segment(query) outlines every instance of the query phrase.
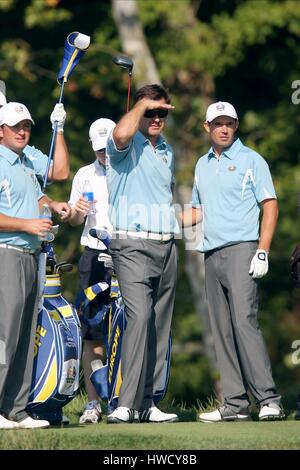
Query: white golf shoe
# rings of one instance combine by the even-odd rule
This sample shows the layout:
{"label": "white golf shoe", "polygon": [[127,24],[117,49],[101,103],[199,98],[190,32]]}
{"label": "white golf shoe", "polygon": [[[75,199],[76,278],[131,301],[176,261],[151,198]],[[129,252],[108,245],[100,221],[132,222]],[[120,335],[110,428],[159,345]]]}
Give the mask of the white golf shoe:
{"label": "white golf shoe", "polygon": [[247,421],[252,420],[247,410],[237,413],[233,411],[227,406],[223,406],[213,411],[204,413],[200,413],[198,417],[199,421],[206,423],[211,423],[231,421]]}
{"label": "white golf shoe", "polygon": [[18,422],[14,422],[16,423],[18,429],[37,429],[48,428],[50,425],[49,421],[43,420],[34,419],[29,416],[28,417]]}
{"label": "white golf shoe", "polygon": [[2,415],[0,413],[0,429],[14,429],[18,428],[18,424],[13,421],[11,421],[7,419]]}
{"label": "white golf shoe", "polygon": [[154,406],[150,408],[145,410],[144,410],[139,413],[139,421],[142,423],[170,423],[177,422],[178,418],[177,414],[171,413],[165,413],[158,409],[158,408]]}
{"label": "white golf shoe", "polygon": [[259,413],[259,420],[262,421],[268,421],[281,420],[285,419],[285,415],[283,409],[278,404],[274,403],[269,403],[269,404],[262,406]]}
{"label": "white golf shoe", "polygon": [[112,413],[107,416],[107,423],[110,424],[126,424],[133,423],[135,414],[135,410],[127,407],[120,406],[115,409]]}

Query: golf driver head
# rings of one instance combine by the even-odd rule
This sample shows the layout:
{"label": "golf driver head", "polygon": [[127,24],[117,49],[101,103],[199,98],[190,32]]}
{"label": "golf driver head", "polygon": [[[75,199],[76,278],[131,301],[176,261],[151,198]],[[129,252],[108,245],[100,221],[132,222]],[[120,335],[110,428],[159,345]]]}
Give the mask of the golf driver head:
{"label": "golf driver head", "polygon": [[114,56],[113,59],[112,59],[115,64],[127,70],[129,75],[133,74],[132,73],[133,65],[134,65],[132,60],[130,57],[124,56]]}
{"label": "golf driver head", "polygon": [[60,262],[55,265],[55,273],[59,274],[59,272],[71,272],[73,269],[73,265],[70,263],[64,262]]}
{"label": "golf driver head", "polygon": [[56,262],[54,258],[52,257],[47,257],[46,266],[50,269],[50,273],[53,274],[55,269]]}

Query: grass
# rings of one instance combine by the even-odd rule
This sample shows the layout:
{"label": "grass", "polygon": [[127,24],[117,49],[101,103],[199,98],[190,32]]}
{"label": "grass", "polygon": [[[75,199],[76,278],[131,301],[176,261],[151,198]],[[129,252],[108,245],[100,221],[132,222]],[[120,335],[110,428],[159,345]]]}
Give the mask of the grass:
{"label": "grass", "polygon": [[181,407],[178,411],[181,422],[161,425],[154,424],[107,425],[104,417],[103,421],[96,425],[78,425],[78,418],[85,402],[85,396],[77,396],[65,409],[65,413],[70,419],[70,426],[40,430],[22,430],[0,431],[0,450],[15,450],[177,450],[250,450],[291,450],[300,449],[300,422],[291,418],[282,422],[256,422],[207,424],[196,422],[196,409],[188,410]]}

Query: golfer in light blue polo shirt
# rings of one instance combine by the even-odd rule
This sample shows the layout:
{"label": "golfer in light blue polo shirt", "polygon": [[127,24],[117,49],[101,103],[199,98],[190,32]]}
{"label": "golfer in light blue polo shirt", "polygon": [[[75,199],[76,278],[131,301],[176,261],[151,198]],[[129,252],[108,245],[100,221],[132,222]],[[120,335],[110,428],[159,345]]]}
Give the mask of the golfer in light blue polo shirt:
{"label": "golfer in light blue polo shirt", "polygon": [[122,382],[117,408],[107,418],[108,424],[121,423],[132,423],[137,411],[139,415],[139,422],[148,422],[157,423],[178,421],[178,416],[173,413],[164,413],[155,406],[154,401],[155,392],[167,385],[167,379],[164,375],[175,295],[176,275],[176,250],[174,242],[174,233],[176,229],[176,222],[172,200],[172,193],[174,158],[172,149],[161,136],[168,112],[172,108],[168,94],[161,85],[148,85],[138,90],[135,97],[135,106],[117,124],[107,141],[107,183],[109,194],[109,215],[113,228],[113,237],[110,249],[125,306],[126,328],[122,342],[121,360],[122,368]]}
{"label": "golfer in light blue polo shirt", "polygon": [[[278,214],[277,200],[268,165],[260,155],[244,145],[235,136],[238,126],[238,117],[235,109],[229,102],[218,102],[208,106],[204,128],[211,140],[211,147],[207,154],[200,158],[196,166],[191,208],[182,214],[183,225],[195,224],[202,220],[203,238],[198,249],[205,253],[205,281],[210,321],[221,379],[224,400],[224,404],[212,412],[200,413],[199,420],[208,423],[227,421],[246,421],[250,419],[248,389],[259,407],[259,420],[276,420],[285,418],[281,405],[281,397],[277,392],[272,376],[270,362],[257,320],[258,306],[257,279],[268,273],[268,254],[276,226]],[[259,221],[261,209],[262,214],[261,225]]]}
{"label": "golfer in light blue polo shirt", "polygon": [[66,211],[65,218],[69,217],[70,209],[68,205],[51,200],[41,192],[34,173],[23,152],[29,141],[33,120],[26,106],[20,103],[11,102],[3,106],[0,112],[0,136],[2,144],[0,146],[0,262],[1,266],[0,277],[0,353],[0,429],[33,428],[44,428],[50,426],[47,420],[36,420],[30,417],[26,410],[31,383],[33,362],[35,332],[37,321],[37,269],[36,250],[41,243],[38,237],[44,236],[45,231],[51,230],[52,221],[47,218],[39,218],[39,207],[44,203],[57,212]]}
{"label": "golfer in light blue polo shirt", "polygon": [[[0,213],[12,217],[16,217],[26,219],[35,219],[39,217],[39,208],[38,201],[43,195],[43,194],[32,169],[25,166],[18,155],[7,147],[0,145],[0,156],[1,160],[0,167]],[[38,248],[41,243],[36,235],[25,232],[15,231],[0,231],[0,243],[7,243],[7,244],[34,250]]]}
{"label": "golfer in light blue polo shirt", "polygon": [[173,180],[174,166],[174,157],[172,147],[159,135],[154,149],[148,138],[142,132],[137,131],[129,146],[123,150],[118,150],[112,138],[108,140],[107,150],[109,157],[109,164],[107,168],[107,183],[109,190],[109,216],[114,229],[135,232],[151,232],[159,234],[173,234],[178,228],[173,205],[171,188]]}
{"label": "golfer in light blue polo shirt", "polygon": [[221,247],[246,241],[257,241],[259,237],[259,223],[260,203],[267,199],[277,199],[268,165],[260,155],[244,145],[238,138],[230,147],[224,150],[219,159],[211,146],[208,153],[200,158],[196,166],[192,200],[193,207],[202,207],[203,240],[198,247],[199,251],[206,252]]}

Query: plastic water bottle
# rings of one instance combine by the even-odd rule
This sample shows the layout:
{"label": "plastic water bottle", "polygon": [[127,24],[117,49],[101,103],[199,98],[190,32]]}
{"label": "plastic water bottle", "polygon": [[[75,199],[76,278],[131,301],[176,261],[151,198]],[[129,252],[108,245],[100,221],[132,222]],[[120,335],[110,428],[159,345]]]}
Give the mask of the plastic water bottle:
{"label": "plastic water bottle", "polygon": [[90,183],[89,180],[85,180],[84,182],[82,195],[85,200],[89,203],[90,207],[89,212],[88,210],[87,215],[90,215],[95,214],[94,199],[94,193],[93,191]]}
{"label": "plastic water bottle", "polygon": [[[45,203],[40,210],[40,213],[39,218],[49,218],[51,221],[52,217],[52,213],[47,203]],[[52,242],[54,239],[54,235],[49,231],[47,231],[43,233],[43,235],[38,237],[39,239],[39,240],[43,241]]]}

